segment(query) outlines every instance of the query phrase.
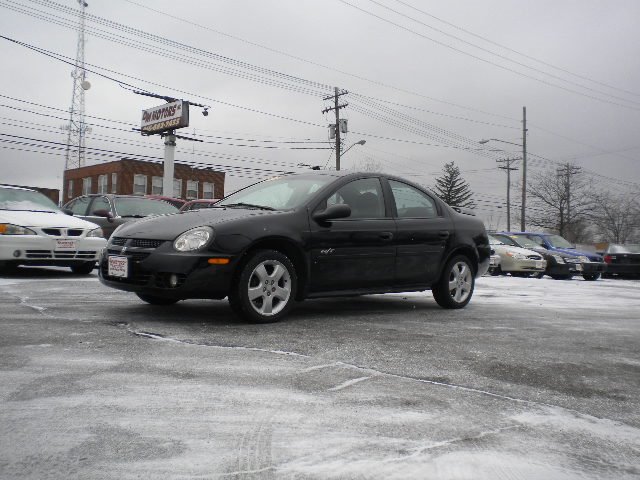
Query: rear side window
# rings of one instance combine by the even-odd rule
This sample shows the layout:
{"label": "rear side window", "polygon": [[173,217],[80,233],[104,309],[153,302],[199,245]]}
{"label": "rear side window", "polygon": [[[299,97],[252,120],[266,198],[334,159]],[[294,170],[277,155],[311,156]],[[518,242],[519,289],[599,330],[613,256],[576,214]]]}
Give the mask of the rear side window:
{"label": "rear side window", "polygon": [[434,218],[438,216],[437,208],[434,200],[423,192],[409,185],[396,181],[390,180],[389,182],[395,201],[398,218]]}

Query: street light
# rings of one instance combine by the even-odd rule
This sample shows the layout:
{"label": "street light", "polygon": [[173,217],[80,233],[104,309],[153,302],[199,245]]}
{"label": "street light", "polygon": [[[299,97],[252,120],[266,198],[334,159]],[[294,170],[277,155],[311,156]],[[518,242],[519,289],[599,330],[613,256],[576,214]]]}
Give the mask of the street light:
{"label": "street light", "polygon": [[515,145],[522,148],[522,168],[523,172],[522,177],[522,189],[521,212],[521,223],[520,228],[523,233],[525,230],[526,198],[526,158],[527,160],[526,151],[526,128],[523,132],[523,143],[519,144],[517,143],[494,138],[480,140],[478,143],[485,144],[491,141],[495,141]]}
{"label": "street light", "polygon": [[341,156],[345,155],[353,146],[358,145],[364,145],[366,142],[366,140],[361,140],[349,146],[345,151],[341,153]]}

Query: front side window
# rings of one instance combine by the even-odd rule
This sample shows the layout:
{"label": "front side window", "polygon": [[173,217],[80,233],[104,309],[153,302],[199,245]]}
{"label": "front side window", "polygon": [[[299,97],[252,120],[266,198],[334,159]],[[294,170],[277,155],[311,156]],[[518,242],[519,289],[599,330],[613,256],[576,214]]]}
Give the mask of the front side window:
{"label": "front side window", "polygon": [[569,249],[575,248],[575,246],[561,236],[557,235],[551,235],[547,237],[547,239],[554,248],[571,248]]}
{"label": "front side window", "polygon": [[389,184],[392,190],[396,207],[398,218],[434,218],[438,216],[436,204],[433,199],[423,192],[411,186],[398,181],[390,180]]}
{"label": "front side window", "polygon": [[109,201],[107,197],[101,196],[95,198],[91,206],[91,214],[93,215],[95,211],[100,210],[106,210],[110,212],[111,212],[111,206]]}
{"label": "front side window", "polygon": [[327,199],[327,206],[338,204],[346,204],[350,206],[351,210],[351,214],[349,218],[380,218],[385,217],[384,199],[380,182],[377,178],[369,178],[352,181],[339,189]]}
{"label": "front side window", "polygon": [[198,198],[198,181],[191,180],[187,180],[187,199],[193,199]]}
{"label": "front side window", "polygon": [[75,215],[83,216],[87,214],[87,209],[90,201],[90,197],[83,197],[78,198],[71,203],[66,208],[70,209],[73,213]]}
{"label": "front side window", "polygon": [[86,195],[91,193],[91,189],[92,181],[91,177],[85,177],[87,178],[83,178],[83,186],[82,195]]}
{"label": "front side window", "polygon": [[142,175],[136,174],[138,175],[134,175],[134,184],[133,193],[136,194],[145,195],[147,192],[147,177],[146,175]]}
{"label": "front side window", "polygon": [[162,195],[163,193],[163,177],[156,176],[152,176],[152,189],[151,193],[157,195]]}

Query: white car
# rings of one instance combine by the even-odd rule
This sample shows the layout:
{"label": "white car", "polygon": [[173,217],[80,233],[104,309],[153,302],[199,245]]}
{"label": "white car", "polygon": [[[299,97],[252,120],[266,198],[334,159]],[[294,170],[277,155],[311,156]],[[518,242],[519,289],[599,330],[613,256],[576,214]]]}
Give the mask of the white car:
{"label": "white car", "polygon": [[53,201],[41,193],[30,189],[4,185],[0,185],[0,272],[12,270],[19,265],[50,266],[69,266],[74,273],[83,274],[91,273],[107,243],[99,226],[93,223],[68,215],[58,208]]}
{"label": "white car", "polygon": [[505,273],[509,273],[513,276],[529,276],[544,273],[546,268],[547,263],[543,256],[532,250],[505,244],[493,236],[489,235],[489,242],[491,247],[500,258],[500,263],[493,274]]}

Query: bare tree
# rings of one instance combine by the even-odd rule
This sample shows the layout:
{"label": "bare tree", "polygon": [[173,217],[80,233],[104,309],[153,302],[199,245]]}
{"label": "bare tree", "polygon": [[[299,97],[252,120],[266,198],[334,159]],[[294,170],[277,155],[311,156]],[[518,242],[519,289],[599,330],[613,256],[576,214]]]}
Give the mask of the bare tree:
{"label": "bare tree", "polygon": [[553,231],[573,242],[581,242],[586,240],[587,234],[584,221],[589,218],[593,210],[595,201],[594,196],[590,193],[592,186],[588,179],[579,171],[570,175],[560,174],[556,171],[550,170],[532,175],[527,191],[530,200],[528,205],[527,222],[530,225]]}
{"label": "bare tree", "polygon": [[596,196],[598,205],[594,212],[592,219],[597,229],[603,240],[615,243],[625,243],[632,239],[640,221],[640,203],[637,195],[628,193],[615,195],[610,192],[603,192]]}

